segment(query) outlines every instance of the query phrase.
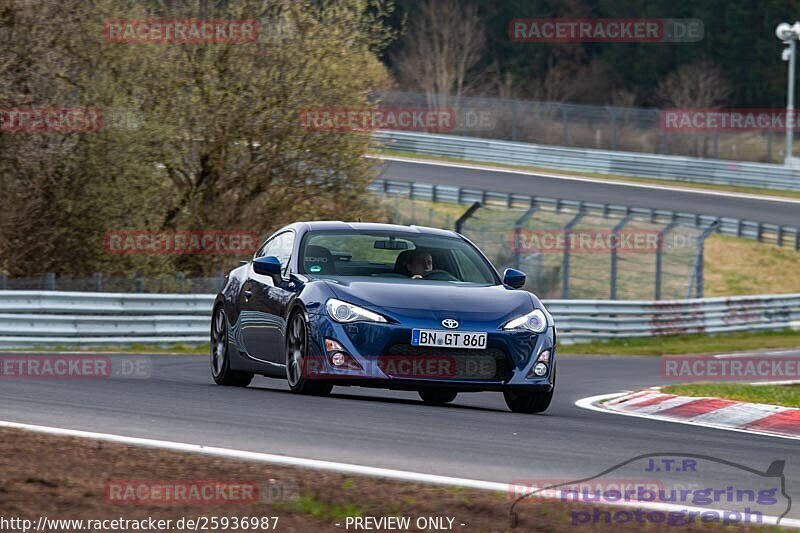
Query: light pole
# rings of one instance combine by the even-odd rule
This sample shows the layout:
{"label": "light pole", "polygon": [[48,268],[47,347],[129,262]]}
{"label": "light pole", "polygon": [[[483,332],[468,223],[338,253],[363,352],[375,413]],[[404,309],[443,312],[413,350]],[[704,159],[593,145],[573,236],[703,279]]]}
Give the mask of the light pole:
{"label": "light pole", "polygon": [[794,158],[792,157],[793,139],[793,134],[796,123],[794,107],[795,77],[795,64],[797,45],[797,40],[800,39],[800,22],[795,22],[794,25],[783,23],[779,24],[776,29],[776,36],[787,45],[782,54],[782,59],[789,62],[788,75],[787,100],[786,133],[786,143],[785,166],[793,166]]}

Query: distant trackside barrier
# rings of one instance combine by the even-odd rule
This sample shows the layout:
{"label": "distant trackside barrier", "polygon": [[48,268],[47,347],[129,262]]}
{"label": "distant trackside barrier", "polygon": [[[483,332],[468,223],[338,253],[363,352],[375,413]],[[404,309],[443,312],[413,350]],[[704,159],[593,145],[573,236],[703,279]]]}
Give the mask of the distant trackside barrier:
{"label": "distant trackside barrier", "polygon": [[508,164],[583,172],[651,178],[719,185],[752,187],[785,190],[800,191],[800,170],[775,164],[705,159],[689,157],[565,147],[426,133],[391,131],[379,131],[374,134],[375,143],[384,149],[414,154],[453,158],[468,161]]}

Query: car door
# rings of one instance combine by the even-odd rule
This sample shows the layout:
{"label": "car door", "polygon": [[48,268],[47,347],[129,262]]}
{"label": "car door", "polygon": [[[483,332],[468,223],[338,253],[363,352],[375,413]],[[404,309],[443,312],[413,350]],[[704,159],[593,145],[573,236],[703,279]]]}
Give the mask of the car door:
{"label": "car door", "polygon": [[241,302],[242,316],[240,317],[243,342],[249,355],[254,358],[264,362],[279,364],[285,364],[284,343],[284,334],[286,326],[285,310],[291,299],[290,283],[287,279],[289,263],[296,233],[290,230],[274,236],[257,252],[256,257],[276,256],[282,263],[282,277],[274,279],[270,276],[255,273],[250,264],[247,279],[243,285],[241,293]]}

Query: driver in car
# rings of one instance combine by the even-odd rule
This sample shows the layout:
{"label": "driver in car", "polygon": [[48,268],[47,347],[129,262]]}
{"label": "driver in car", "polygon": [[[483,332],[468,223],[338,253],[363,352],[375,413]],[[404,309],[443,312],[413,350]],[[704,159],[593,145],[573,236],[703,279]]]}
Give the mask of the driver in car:
{"label": "driver in car", "polygon": [[411,279],[422,279],[424,275],[432,271],[433,269],[433,262],[431,253],[423,249],[416,249],[410,256],[405,266],[409,273]]}

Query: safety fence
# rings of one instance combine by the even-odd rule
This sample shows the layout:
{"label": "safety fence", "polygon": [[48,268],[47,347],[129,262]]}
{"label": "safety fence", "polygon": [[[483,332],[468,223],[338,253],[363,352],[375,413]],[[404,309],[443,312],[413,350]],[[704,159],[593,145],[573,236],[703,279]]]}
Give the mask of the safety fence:
{"label": "safety fence", "polygon": [[527,289],[545,298],[673,299],[704,296],[704,251],[706,239],[714,232],[800,248],[800,229],[793,227],[779,226],[737,219],[617,205],[594,203],[393,180],[377,180],[369,187],[383,198],[394,222],[454,228],[475,242],[500,270],[508,267],[521,269],[528,274]]}
{"label": "safety fence", "polygon": [[715,185],[738,186],[800,191],[800,170],[774,164],[718,160],[628,152],[587,149],[524,143],[449,135],[393,131],[379,131],[374,134],[376,148],[404,153],[451,158],[469,161],[507,164],[593,173],[651,178],[674,181],[683,181]]}
{"label": "safety fence", "polygon": [[[0,291],[0,348],[19,348],[39,346],[63,347],[129,345],[133,343],[162,344],[208,342],[214,295],[84,293],[51,291]],[[574,300],[544,300],[554,318],[560,342],[568,343],[619,338],[698,333],[714,333],[749,330],[775,330],[800,327],[800,294],[650,301]]]}
{"label": "safety fence", "polygon": [[715,231],[722,234],[768,242],[800,250],[800,227],[773,224],[728,217],[679,212],[668,210],[637,207],[553,198],[516,193],[505,193],[454,186],[395,180],[377,179],[370,184],[369,189],[377,193],[415,200],[455,203],[470,205],[476,202],[486,205],[513,208],[539,207],[559,211],[563,209],[583,210],[591,214],[601,216],[626,216],[632,214],[655,223],[665,224],[674,223],[691,226],[699,229],[715,225]]}
{"label": "safety fence", "polygon": [[[577,201],[416,182],[377,179],[368,187],[383,201],[387,220],[402,224],[416,224],[460,230],[484,249],[498,268],[512,267],[526,270],[529,275],[528,289],[544,297],[629,299],[702,297],[704,293],[703,260],[703,243],[711,232],[761,241],[800,250],[800,229],[793,226],[777,225],[740,219],[619,205]],[[215,276],[189,277],[180,272],[159,276],[118,276],[96,272],[90,276],[73,276],[48,273],[24,277],[10,277],[0,274],[0,290],[28,290],[198,294],[216,292],[223,284],[225,272],[220,271]],[[600,239],[653,237],[656,231],[662,245],[641,248],[638,253],[615,252],[615,248],[597,249],[560,249],[536,250],[533,240],[561,238],[580,239],[588,235]],[[459,220],[468,210],[471,216]],[[479,209],[471,208],[477,201]],[[584,267],[592,270],[582,273]]]}

